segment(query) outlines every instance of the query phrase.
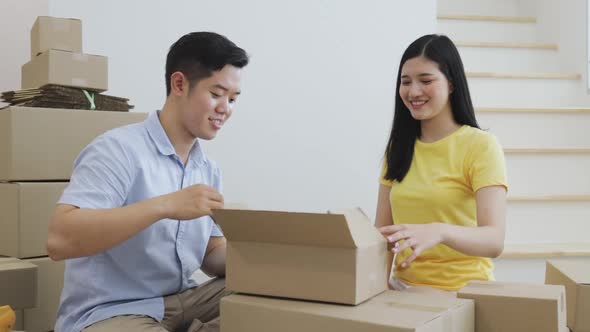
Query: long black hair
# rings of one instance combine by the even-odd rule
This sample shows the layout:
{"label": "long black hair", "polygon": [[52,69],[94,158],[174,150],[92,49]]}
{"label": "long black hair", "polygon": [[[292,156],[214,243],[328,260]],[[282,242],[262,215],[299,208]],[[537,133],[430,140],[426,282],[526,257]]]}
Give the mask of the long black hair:
{"label": "long black hair", "polygon": [[401,59],[398,71],[396,87],[395,109],[393,123],[385,154],[387,169],[384,178],[388,180],[401,182],[409,170],[413,158],[415,142],[421,135],[420,121],[413,118],[410,112],[403,102],[399,92],[401,81],[401,73],[403,65],[410,59],[421,56],[438,64],[439,69],[453,86],[453,91],[450,95],[450,104],[454,120],[459,124],[479,128],[476,120],[463,65],[458,50],[448,36],[432,34],[423,36],[411,43],[405,51]]}

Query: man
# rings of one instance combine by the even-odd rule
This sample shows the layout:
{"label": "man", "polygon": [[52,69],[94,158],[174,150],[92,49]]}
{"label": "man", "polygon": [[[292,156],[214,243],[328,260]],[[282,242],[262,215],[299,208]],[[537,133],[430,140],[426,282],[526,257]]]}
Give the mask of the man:
{"label": "man", "polygon": [[223,36],[207,32],[195,32],[184,36],[171,46],[166,61],[166,78],[167,98],[161,111],[151,113],[146,121],[112,130],[98,137],[82,151],[75,162],[70,184],[59,201],[49,228],[47,250],[53,260],[67,259],[64,285],[56,328],[58,332],[83,331],[88,332],[117,331],[218,331],[219,301],[226,294],[224,278],[218,278],[198,286],[190,277],[198,268],[211,276],[224,277],[226,240],[210,216],[213,209],[223,208],[220,172],[215,163],[205,156],[198,139],[212,140],[232,114],[234,104],[240,92],[241,69],[247,65],[248,57],[245,51]]}

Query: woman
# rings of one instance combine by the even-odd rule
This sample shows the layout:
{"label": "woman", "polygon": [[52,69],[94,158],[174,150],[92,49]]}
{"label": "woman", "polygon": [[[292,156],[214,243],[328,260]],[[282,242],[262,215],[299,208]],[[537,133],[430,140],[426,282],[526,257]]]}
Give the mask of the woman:
{"label": "woman", "polygon": [[417,286],[425,286],[448,291],[458,290],[470,280],[493,280],[493,265],[491,259],[502,253],[505,234],[505,211],[507,187],[503,151],[493,135],[480,130],[476,120],[462,63],[457,49],[448,37],[439,35],[426,35],[413,42],[403,54],[398,71],[394,120],[386,151],[378,198],[376,224],[393,248],[391,254],[398,253],[394,264],[395,278],[389,279],[391,288],[401,290]]}

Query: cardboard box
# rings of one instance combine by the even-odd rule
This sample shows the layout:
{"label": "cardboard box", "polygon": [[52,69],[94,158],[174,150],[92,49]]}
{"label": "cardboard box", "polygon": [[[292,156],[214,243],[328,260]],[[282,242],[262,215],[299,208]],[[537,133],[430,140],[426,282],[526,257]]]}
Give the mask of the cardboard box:
{"label": "cardboard box", "polygon": [[221,332],[325,332],[329,331],[348,332],[407,332],[411,331],[430,332],[474,332],[474,301],[445,296],[387,291],[357,306],[352,306],[243,295],[231,295],[221,300]]}
{"label": "cardboard box", "polygon": [[360,210],[351,210],[345,214],[325,214],[261,211],[235,210],[224,209],[214,211],[214,219],[221,227],[228,241],[226,269],[226,287],[236,292],[347,304],[358,304],[386,290],[387,248],[386,241]]}
{"label": "cardboard box", "polygon": [[38,295],[38,305],[34,308],[28,309],[24,309],[23,314],[23,329],[32,332],[53,331],[57,317],[57,313],[59,306],[61,293],[63,286],[65,264],[64,261],[56,262],[47,257],[42,258],[28,259],[25,261],[31,263],[38,267],[38,279],[37,283]]}
{"label": "cardboard box", "polygon": [[108,88],[108,58],[103,56],[78,53],[56,50],[49,50],[35,57],[30,61],[24,64],[21,69],[21,85],[22,89],[35,88],[41,87],[47,84],[56,84],[66,86],[77,87],[98,92],[106,91]]}
{"label": "cardboard box", "polygon": [[0,111],[0,166],[0,181],[25,181],[30,180],[43,181],[68,180],[71,174],[73,162],[82,149],[97,136],[113,128],[145,120],[148,113],[69,110],[22,107],[11,107]]}
{"label": "cardboard box", "polygon": [[471,281],[456,294],[460,298],[474,299],[475,303],[475,329],[479,332],[488,332],[492,331],[511,332],[533,331],[538,332],[567,332],[566,315],[565,290],[563,286],[534,284],[493,282],[489,281]]}
{"label": "cardboard box", "polygon": [[580,261],[557,260],[546,262],[546,272],[545,283],[565,286],[567,307],[567,326],[574,332],[590,332],[590,260]]}
{"label": "cardboard box", "polygon": [[37,292],[38,270],[34,264],[9,257],[0,257],[0,305],[10,305],[12,309],[16,310],[26,308],[31,308],[37,306]]}
{"label": "cardboard box", "polygon": [[55,205],[68,183],[62,182],[43,183],[39,182],[28,182],[26,183],[0,183],[0,255],[12,256],[22,258],[46,256],[46,244],[48,233],[48,226],[54,211]]}
{"label": "cardboard box", "polygon": [[82,23],[79,19],[51,17],[47,16],[39,16],[36,20],[30,32],[31,40],[31,59],[40,54],[50,49],[53,49],[78,53],[82,53]]}

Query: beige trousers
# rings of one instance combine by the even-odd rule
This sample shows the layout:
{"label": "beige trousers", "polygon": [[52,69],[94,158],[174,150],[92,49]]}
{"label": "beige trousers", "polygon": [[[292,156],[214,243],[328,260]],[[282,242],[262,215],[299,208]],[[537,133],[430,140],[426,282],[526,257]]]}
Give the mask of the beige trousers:
{"label": "beige trousers", "polygon": [[187,290],[181,293],[167,296],[164,299],[165,312],[163,320],[159,322],[148,316],[132,315],[117,316],[106,320],[95,323],[83,330],[83,332],[138,332],[142,331],[161,332],[219,332],[219,305],[221,298],[230,294],[225,288],[225,278],[217,278],[203,284],[198,287]]}

